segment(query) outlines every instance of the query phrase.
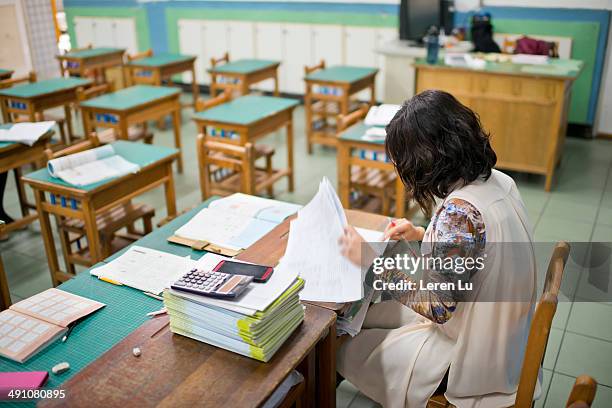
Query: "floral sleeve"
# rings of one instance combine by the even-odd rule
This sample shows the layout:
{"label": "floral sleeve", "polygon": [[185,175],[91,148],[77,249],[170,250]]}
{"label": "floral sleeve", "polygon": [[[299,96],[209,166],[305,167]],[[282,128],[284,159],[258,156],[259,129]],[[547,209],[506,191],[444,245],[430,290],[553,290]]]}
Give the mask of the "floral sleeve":
{"label": "floral sleeve", "polygon": [[[459,199],[451,199],[442,206],[433,219],[430,256],[437,258],[475,258],[483,256],[486,239],[485,226],[480,212],[469,202]],[[434,322],[442,324],[448,321],[451,317],[462,295],[455,290],[416,290],[394,291],[390,292],[391,297],[408,306],[421,315]],[[423,271],[423,275],[428,282],[436,283],[455,282],[459,278],[469,280],[477,270],[475,268],[469,269],[460,274],[451,268],[441,267]],[[382,279],[388,281],[411,280],[406,274],[395,270],[384,272]]]}

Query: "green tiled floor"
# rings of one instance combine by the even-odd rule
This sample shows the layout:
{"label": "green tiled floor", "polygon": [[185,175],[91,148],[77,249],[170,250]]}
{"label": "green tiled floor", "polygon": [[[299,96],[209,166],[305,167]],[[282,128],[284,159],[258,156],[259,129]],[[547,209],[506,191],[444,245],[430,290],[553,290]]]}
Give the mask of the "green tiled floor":
{"label": "green tiled floor", "polygon": [[[549,194],[543,191],[544,180],[540,176],[513,174],[526,204],[534,227],[537,241],[612,241],[612,142],[569,138],[566,143],[564,156],[553,191]],[[569,268],[564,277],[562,293],[554,322],[544,365],[543,396],[535,406],[556,408],[564,405],[575,376],[586,373],[595,377],[600,384],[594,407],[609,407],[612,400],[612,304],[587,302],[602,293],[587,284],[587,276],[576,269]],[[28,228],[12,235],[10,240],[0,243],[0,249],[9,278],[13,301],[20,300],[51,286],[44,250],[36,223]],[[333,149],[316,147],[313,156],[306,155],[303,110],[299,106],[294,116],[295,146],[296,191],[290,194],[284,181],[275,186],[276,198],[304,204],[312,197],[322,176],[326,176],[336,184],[336,155]],[[179,209],[185,209],[200,202],[200,197],[195,149],[195,127],[189,118],[192,112],[187,109],[183,112],[182,140],[186,173],[175,178]],[[338,406],[355,408],[377,406],[345,380],[338,389]],[[156,220],[165,217],[164,192],[160,189],[143,195],[138,199],[156,206]],[[284,133],[280,132],[266,138],[265,142],[276,147],[275,165],[284,165],[285,159]],[[5,208],[16,216],[18,208],[14,184],[11,176],[5,198]],[[156,131],[155,143],[172,147],[171,130]],[[185,94],[184,98],[188,102],[190,95]]]}

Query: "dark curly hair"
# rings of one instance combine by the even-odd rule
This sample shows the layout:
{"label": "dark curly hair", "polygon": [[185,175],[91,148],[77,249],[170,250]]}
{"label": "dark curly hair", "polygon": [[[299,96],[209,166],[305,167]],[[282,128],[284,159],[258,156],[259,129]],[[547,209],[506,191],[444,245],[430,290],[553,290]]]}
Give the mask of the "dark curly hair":
{"label": "dark curly hair", "polygon": [[423,211],[435,203],[435,197],[444,198],[455,189],[466,185],[481,177],[485,180],[489,178],[497,159],[489,141],[489,134],[483,130],[478,115],[450,94],[439,90],[427,90],[406,101],[387,126],[386,151],[401,179]]}

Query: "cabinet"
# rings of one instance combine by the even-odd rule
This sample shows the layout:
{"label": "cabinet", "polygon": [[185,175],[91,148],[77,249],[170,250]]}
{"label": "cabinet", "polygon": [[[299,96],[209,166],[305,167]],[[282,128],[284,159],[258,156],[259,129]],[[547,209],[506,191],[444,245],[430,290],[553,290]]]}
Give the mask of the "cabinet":
{"label": "cabinet", "polygon": [[[284,55],[283,26],[279,23],[263,23],[255,23],[254,33],[255,47],[255,58],[262,59],[283,61]],[[273,91],[274,87],[273,80],[270,79],[259,83],[254,88],[265,91]],[[283,91],[286,87],[285,81],[286,69],[282,63],[279,68],[279,86]]]}
{"label": "cabinet", "polygon": [[309,25],[303,24],[285,24],[283,28],[283,47],[284,53],[281,66],[283,73],[284,87],[281,87],[281,91],[286,92],[303,94],[305,90],[303,81],[304,71],[304,66],[313,64],[314,60],[312,50],[312,36]]}
{"label": "cabinet", "polygon": [[125,48],[129,54],[138,52],[137,40],[135,22],[133,18],[117,18],[95,17],[75,17],[73,21],[75,27],[76,41],[77,47],[81,48],[91,44],[96,47],[110,47]]}

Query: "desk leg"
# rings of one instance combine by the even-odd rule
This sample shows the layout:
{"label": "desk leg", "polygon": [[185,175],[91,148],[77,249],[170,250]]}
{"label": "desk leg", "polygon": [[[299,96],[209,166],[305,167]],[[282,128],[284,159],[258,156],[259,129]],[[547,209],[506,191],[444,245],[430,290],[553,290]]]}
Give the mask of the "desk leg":
{"label": "desk leg", "polygon": [[53,286],[57,286],[61,280],[57,278],[60,274],[59,265],[54,241],[52,231],[49,214],[42,208],[43,203],[45,200],[44,192],[34,188],[34,193],[43,241],[47,258]]}
{"label": "desk leg", "polygon": [[123,140],[129,140],[129,125],[127,119],[127,117],[123,116],[121,116],[119,120],[120,121],[119,128],[119,132],[118,139]]}
{"label": "desk leg", "polygon": [[29,213],[28,208],[27,197],[25,192],[24,185],[21,180],[21,168],[14,168],[14,173],[15,181],[21,213],[22,217],[26,217]]}
{"label": "desk leg", "polygon": [[396,183],[396,210],[395,214],[396,218],[402,218],[406,216],[406,207],[405,209],[406,201],[406,194],[405,187],[399,176],[397,176]]}
{"label": "desk leg", "polygon": [[11,122],[10,117],[10,115],[7,110],[8,100],[4,99],[0,99],[2,113],[3,123],[9,123]]}
{"label": "desk leg", "polygon": [[87,200],[82,200],[82,210],[84,214],[84,221],[90,256],[92,265],[102,260],[102,254],[101,247],[95,214],[95,210]]}
{"label": "desk leg", "polygon": [[170,220],[174,218],[177,214],[175,189],[173,177],[173,171],[171,163],[166,166],[166,181],[164,184],[165,197],[167,210],[167,219]]}
{"label": "desk leg", "polygon": [[276,68],[274,75],[274,96],[278,97],[279,95],[280,97],[279,88],[279,82],[278,75],[278,71]]}
{"label": "desk leg", "polygon": [[299,372],[303,375],[305,384],[304,393],[301,403],[303,408],[313,408],[318,407],[315,402],[317,397],[316,396],[316,349],[313,349],[308,355],[307,354],[297,368]]}
{"label": "desk leg", "polygon": [[181,125],[181,120],[180,113],[181,115],[180,107],[180,103],[181,102],[177,101],[177,109],[172,113],[173,123],[174,136],[175,140],[175,147],[179,150],[178,167],[178,171],[181,175],[183,172],[183,159],[181,147],[180,129]]}
{"label": "desk leg", "polygon": [[370,107],[373,106],[375,106],[377,102],[376,98],[375,81],[375,76],[372,80],[371,87],[371,96]]}
{"label": "desk leg", "polygon": [[11,298],[8,285],[6,274],[3,265],[1,257],[0,258],[0,311],[7,309],[11,306]]}
{"label": "desk leg", "polygon": [[350,147],[341,141],[340,140],[337,146],[338,156],[338,188],[339,196],[342,206],[346,209],[350,209],[350,166],[349,161],[350,157]]}
{"label": "desk leg", "polygon": [[74,138],[74,135],[72,123],[72,113],[69,104],[65,104],[64,107],[65,117],[67,129],[68,138],[68,144],[71,144]]}
{"label": "desk leg", "polygon": [[317,345],[317,401],[316,406],[322,408],[328,407],[335,408],[336,404],[336,327],[334,322],[330,327],[327,336],[320,341]]}
{"label": "desk leg", "polygon": [[192,65],[191,74],[192,72],[192,87],[193,105],[194,109],[196,108],[196,104],[199,96],[199,86],[196,79],[196,74],[195,65]]}
{"label": "desk leg", "polygon": [[286,126],[287,140],[287,152],[288,156],[287,159],[288,167],[290,172],[288,182],[288,188],[289,192],[294,192],[294,180],[295,176],[294,167],[294,163],[293,140],[293,123],[291,118]]}

